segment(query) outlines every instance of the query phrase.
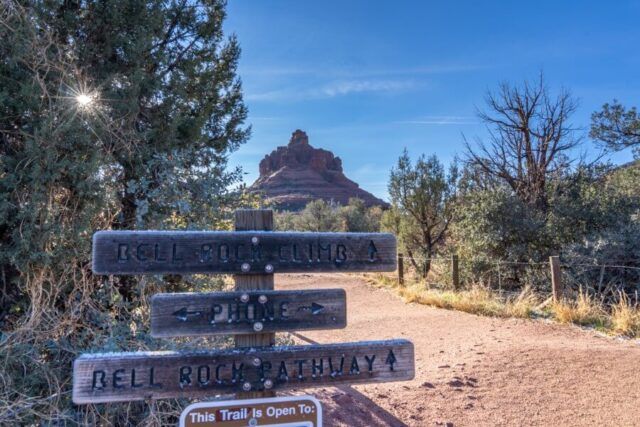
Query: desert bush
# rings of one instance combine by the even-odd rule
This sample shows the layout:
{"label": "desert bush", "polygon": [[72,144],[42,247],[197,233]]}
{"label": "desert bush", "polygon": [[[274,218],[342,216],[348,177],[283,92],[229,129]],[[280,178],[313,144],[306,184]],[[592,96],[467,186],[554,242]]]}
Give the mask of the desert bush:
{"label": "desert bush", "polygon": [[562,259],[567,265],[566,275],[570,284],[578,282],[583,285],[592,292],[605,293],[604,297],[616,299],[621,291],[631,295],[640,292],[640,223],[632,222],[615,229],[609,229],[590,235],[580,242],[575,243],[567,247],[562,253]]}
{"label": "desert bush", "polygon": [[381,223],[383,230],[396,234],[398,238],[398,246],[417,272],[426,278],[431,270],[431,259],[436,255],[442,253],[450,226],[454,218],[458,184],[458,169],[455,162],[451,164],[448,171],[436,156],[420,156],[413,164],[406,148],[390,173],[388,188],[392,207],[385,212]]}
{"label": "desert bush", "polygon": [[[220,289],[221,281],[200,277],[151,277],[144,279],[96,277],[90,271],[91,236],[95,230],[117,227],[184,228],[198,226],[228,228],[230,214],[240,197],[227,189],[238,177],[237,171],[226,171],[226,155],[247,137],[240,125],[246,113],[234,71],[238,53],[236,43],[226,44],[221,31],[224,10],[222,2],[204,3],[195,16],[190,4],[178,24],[200,29],[207,52],[185,51],[183,57],[172,56],[180,42],[162,53],[143,52],[164,35],[164,24],[175,18],[179,4],[129,2],[126,7],[92,2],[32,2],[28,8],[9,0],[0,5],[0,226],[0,385],[0,425],[99,424],[103,425],[174,424],[182,403],[174,400],[149,404],[73,406],[70,398],[72,360],[81,352],[159,349],[179,345],[201,347],[224,344],[218,340],[203,340],[167,342],[148,336],[148,298],[154,291]],[[209,91],[192,86],[199,71],[212,86]],[[80,93],[94,100],[90,107],[79,105],[76,98]],[[209,78],[214,68],[220,80]]]}
{"label": "desert bush", "polygon": [[383,211],[379,206],[367,207],[361,199],[355,198],[350,198],[348,204],[343,206],[338,204],[320,199],[309,202],[301,212],[284,211],[275,213],[275,226],[277,230],[281,230],[325,232],[376,232],[380,230],[380,223]]}
{"label": "desert bush", "polygon": [[[541,291],[549,291],[548,270],[543,267],[550,255],[560,255],[566,264],[588,264],[592,265],[613,264],[634,266],[638,259],[632,243],[637,234],[634,230],[640,195],[632,184],[635,174],[628,178],[628,171],[616,171],[603,165],[580,168],[551,180],[548,185],[548,209],[545,213],[524,203],[509,188],[493,183],[486,188],[466,185],[456,207],[456,220],[452,225],[448,245],[459,253],[461,260],[461,279],[469,283],[477,280],[498,283],[496,276],[500,274],[503,287],[519,287],[528,284]],[[573,280],[575,290],[579,285],[598,284],[600,271],[593,270],[590,275]],[[614,270],[607,269],[605,281],[609,282],[614,279]],[[630,254],[625,259],[623,253]]]}

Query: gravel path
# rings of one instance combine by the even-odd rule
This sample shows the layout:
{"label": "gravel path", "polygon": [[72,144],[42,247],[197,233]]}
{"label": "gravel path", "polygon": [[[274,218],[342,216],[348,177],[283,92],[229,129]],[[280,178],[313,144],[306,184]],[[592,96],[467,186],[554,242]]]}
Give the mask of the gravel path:
{"label": "gravel path", "polygon": [[416,355],[416,378],[407,382],[307,390],[322,400],[326,426],[618,426],[640,426],[640,342],[616,340],[573,327],[538,321],[490,318],[405,303],[392,292],[370,286],[358,276],[345,274],[299,275],[276,275],[276,289],[344,288],[347,292],[348,326],[344,330],[308,331],[295,334],[295,338],[303,342],[327,343],[376,339],[407,338],[414,342]]}

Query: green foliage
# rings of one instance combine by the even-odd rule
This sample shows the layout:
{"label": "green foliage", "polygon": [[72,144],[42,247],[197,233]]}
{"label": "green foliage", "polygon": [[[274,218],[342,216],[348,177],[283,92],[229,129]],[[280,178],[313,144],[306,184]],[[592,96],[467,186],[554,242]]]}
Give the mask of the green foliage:
{"label": "green foliage", "polygon": [[93,124],[100,137],[95,140],[96,148],[107,152],[112,158],[111,170],[119,188],[120,213],[114,225],[124,228],[160,227],[165,219],[175,212],[184,217],[189,225],[202,227],[224,202],[221,197],[229,186],[239,179],[238,171],[226,171],[226,159],[248,136],[248,129],[241,128],[248,112],[242,101],[241,85],[236,73],[240,50],[235,37],[225,38],[223,31],[224,1],[172,2],[135,0],[124,3],[113,1],[67,2],[57,5],[47,2],[34,4],[33,10],[39,20],[50,28],[59,44],[63,40],[75,57],[74,64],[81,73],[68,85],[71,92],[83,91],[93,93],[100,110]]}
{"label": "green foliage", "polygon": [[[597,288],[601,291],[610,288],[603,296],[617,300],[619,291],[623,291],[631,295],[640,292],[640,223],[636,221],[614,228],[609,228],[590,234],[584,239],[566,247],[562,252],[562,259],[568,264],[578,266],[572,269],[567,273],[573,275],[575,281],[592,291]],[[589,266],[609,266],[604,268],[589,268]],[[619,268],[624,266],[632,268]]]}
{"label": "green foliage", "polygon": [[614,171],[609,167],[601,165],[588,166],[583,166],[549,182],[547,188],[549,205],[546,212],[535,209],[521,200],[509,187],[499,185],[483,189],[474,188],[461,196],[457,205],[456,221],[451,228],[451,245],[455,246],[464,264],[463,275],[468,281],[496,274],[495,265],[497,261],[506,262],[500,273],[504,280],[520,287],[525,281],[534,285],[549,286],[546,272],[524,267],[517,263],[546,262],[549,255],[556,255],[599,236],[622,228],[636,217],[640,206],[640,193],[637,189],[638,175],[632,168]]}
{"label": "green foliage", "polygon": [[[77,409],[70,401],[71,361],[82,351],[157,349],[168,344],[148,337],[148,295],[161,290],[219,289],[222,282],[205,278],[172,276],[144,279],[94,277],[89,270],[92,232],[113,227],[183,228],[188,227],[228,228],[230,214],[237,205],[253,202],[229,190],[239,178],[238,170],[227,171],[226,156],[247,138],[248,130],[241,125],[246,116],[239,81],[235,75],[239,49],[234,38],[223,37],[224,1],[184,2],[129,1],[34,2],[26,8],[13,1],[5,1],[0,8],[0,277],[3,292],[0,296],[0,358],[5,362],[0,370],[0,425],[23,425],[55,423],[106,424],[173,423],[179,405],[172,401],[155,404],[99,405]],[[81,93],[92,97],[93,102],[82,108],[75,99]],[[182,343],[190,346],[220,344],[216,339]]]}
{"label": "green foliage", "polygon": [[465,195],[457,205],[457,220],[453,225],[451,231],[451,243],[456,247],[459,254],[465,260],[477,257],[510,261],[536,260],[548,255],[549,237],[546,232],[544,218],[531,209],[507,188],[498,188],[494,190],[476,191]]}
{"label": "green foliage", "polygon": [[635,107],[627,109],[617,101],[615,99],[612,104],[604,104],[601,111],[593,113],[591,118],[592,122],[590,132],[590,136],[600,142],[608,149],[617,151],[632,147],[636,155],[640,155],[640,118]]}
{"label": "green foliage", "polygon": [[376,232],[380,230],[380,222],[383,214],[381,208],[376,206],[367,208],[362,199],[351,198],[346,206],[328,203],[320,199],[309,202],[301,212],[280,212],[275,215],[276,230],[282,230],[326,232]]}
{"label": "green foliage", "polygon": [[344,231],[355,232],[376,232],[380,230],[380,223],[383,211],[379,206],[374,206],[370,208],[367,208],[363,200],[356,198],[350,198],[348,204],[340,209],[339,214],[343,225],[342,227]]}
{"label": "green foliage", "polygon": [[[611,171],[599,180],[596,185],[591,185],[582,200],[587,200],[581,204],[586,205],[591,209],[582,209],[580,220],[576,221],[573,230],[577,229],[578,238],[563,247],[561,253],[562,258],[568,265],[579,265],[568,272],[576,283],[588,288],[598,287],[601,291],[610,285],[611,294],[605,296],[617,300],[619,296],[617,292],[621,290],[632,295],[640,290],[640,169],[635,165]],[[585,213],[592,215],[593,220],[584,222]],[[617,266],[619,267],[589,268],[597,265]],[[568,220],[559,227],[569,227]],[[619,266],[632,267],[626,270]],[[582,207],[576,206],[578,210]]]}
{"label": "green foliage", "polygon": [[328,203],[321,199],[309,202],[304,209],[300,213],[296,221],[296,230],[302,231],[327,232],[331,232],[340,231],[341,227],[340,218],[338,214],[338,206]]}
{"label": "green foliage", "polygon": [[432,257],[443,244],[454,213],[454,203],[457,193],[458,173],[456,165],[452,165],[450,171],[446,174],[443,166],[435,155],[429,157],[421,156],[413,166],[406,148],[391,172],[389,182],[389,192],[393,208],[386,213],[383,222],[387,230],[397,233],[400,247],[406,253],[414,267],[426,277],[430,269]]}

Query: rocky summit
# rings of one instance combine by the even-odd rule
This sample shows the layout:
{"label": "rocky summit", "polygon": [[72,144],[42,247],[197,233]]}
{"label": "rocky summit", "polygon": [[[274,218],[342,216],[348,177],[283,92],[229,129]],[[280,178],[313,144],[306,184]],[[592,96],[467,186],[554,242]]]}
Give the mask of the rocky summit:
{"label": "rocky summit", "polygon": [[297,129],[292,135],[288,145],[278,147],[261,161],[259,167],[260,176],[250,188],[251,192],[261,194],[278,209],[289,210],[302,210],[309,201],[320,199],[346,205],[350,198],[360,198],[369,206],[377,206],[388,207],[387,203],[359,187],[359,185],[345,176],[343,171],[341,159],[329,151],[312,147],[306,133]]}

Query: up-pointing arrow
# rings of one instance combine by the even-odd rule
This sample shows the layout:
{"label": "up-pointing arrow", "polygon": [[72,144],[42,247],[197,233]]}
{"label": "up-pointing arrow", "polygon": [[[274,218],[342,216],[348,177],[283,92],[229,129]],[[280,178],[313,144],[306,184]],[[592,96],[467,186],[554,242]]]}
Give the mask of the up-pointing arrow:
{"label": "up-pointing arrow", "polygon": [[397,361],[397,359],[392,349],[390,349],[387,357],[385,363],[386,364],[390,365],[390,371],[394,371],[394,365]]}

